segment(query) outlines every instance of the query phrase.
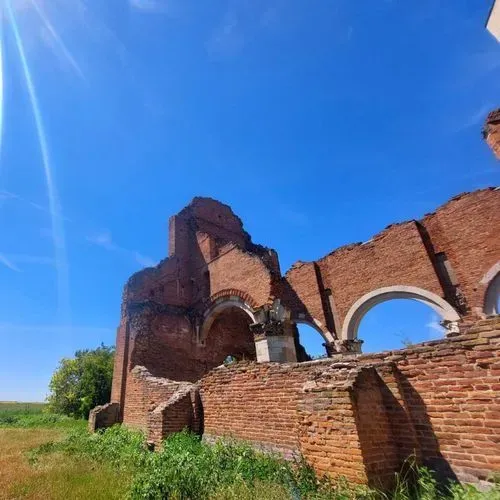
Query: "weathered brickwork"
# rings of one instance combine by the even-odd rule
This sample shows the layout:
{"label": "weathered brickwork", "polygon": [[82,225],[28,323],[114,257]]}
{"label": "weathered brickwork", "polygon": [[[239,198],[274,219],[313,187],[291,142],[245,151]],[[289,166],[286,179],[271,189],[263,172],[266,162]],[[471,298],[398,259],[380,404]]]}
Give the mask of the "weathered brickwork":
{"label": "weathered brickwork", "polygon": [[[298,262],[283,276],[276,251],[254,244],[231,208],[208,198],[197,198],[169,221],[169,256],[157,266],[134,274],[125,285],[117,342],[111,406],[94,411],[92,427],[107,426],[117,420],[145,431],[152,443],[159,444],[166,435],[186,427],[210,437],[229,434],[293,455],[300,452],[321,473],[346,476],[355,481],[384,485],[411,453],[446,475],[480,481],[499,466],[498,391],[498,323],[491,319],[481,323],[487,315],[496,314],[500,269],[500,189],[489,188],[457,196],[421,220],[393,224],[367,242],[341,247],[315,262]],[[368,356],[358,355],[360,344],[356,331],[363,316],[375,304],[394,298],[409,298],[425,302],[441,316],[449,338],[404,350]],[[324,337],[327,355],[334,359],[311,362],[299,340],[296,323],[309,323]],[[228,355],[239,362],[226,367],[222,366]]]}
{"label": "weathered brickwork", "polygon": [[500,109],[490,112],[487,118],[485,125],[483,129],[483,135],[496,157],[496,158],[500,160]]}
{"label": "weathered brickwork", "polygon": [[200,381],[203,406],[205,433],[209,436],[231,436],[251,441],[269,448],[281,449],[288,454],[301,453],[321,473],[345,476],[354,481],[383,485],[412,453],[445,476],[471,481],[484,480],[500,468],[500,317],[482,321],[451,338],[417,345],[412,348],[378,354],[344,357],[342,361],[326,360],[293,364],[271,364],[241,363],[215,369]]}

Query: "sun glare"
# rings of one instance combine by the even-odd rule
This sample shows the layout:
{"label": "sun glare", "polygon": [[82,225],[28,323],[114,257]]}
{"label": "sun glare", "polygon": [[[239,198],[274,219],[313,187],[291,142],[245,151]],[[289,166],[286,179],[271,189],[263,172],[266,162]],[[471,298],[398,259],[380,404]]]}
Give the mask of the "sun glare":
{"label": "sun glare", "polygon": [[[61,315],[67,318],[69,314],[69,293],[68,270],[66,254],[66,245],[61,211],[50,158],[48,143],[41,111],[38,100],[34,81],[27,57],[21,32],[16,19],[16,9],[20,6],[24,9],[30,3],[44,20],[42,15],[32,0],[20,2],[16,2],[14,10],[11,0],[4,0],[3,5],[3,11],[0,17],[3,32],[8,25],[12,32],[17,50],[32,110],[45,178],[51,218],[52,235],[58,278],[58,293],[59,311]],[[0,122],[3,126],[4,109],[3,97],[0,102],[2,111]],[[3,69],[0,75],[3,81]],[[1,39],[5,42],[5,36]],[[2,89],[4,83],[0,83]]]}

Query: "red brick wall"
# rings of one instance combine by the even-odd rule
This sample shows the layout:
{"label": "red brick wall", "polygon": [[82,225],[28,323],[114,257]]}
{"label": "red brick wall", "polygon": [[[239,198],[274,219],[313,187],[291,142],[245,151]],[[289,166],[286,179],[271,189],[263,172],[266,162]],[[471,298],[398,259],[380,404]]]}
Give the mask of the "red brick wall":
{"label": "red brick wall", "polygon": [[301,314],[306,314],[308,322],[315,319],[320,322],[326,329],[327,321],[325,316],[321,298],[315,266],[312,262],[306,263],[302,262],[298,262],[287,272],[284,281],[291,287],[283,289],[284,304],[295,312],[294,316]]}
{"label": "red brick wall", "polygon": [[488,114],[485,126],[483,130],[483,133],[487,143],[492,150],[496,157],[496,158],[500,160],[500,108]]}
{"label": "red brick wall", "polygon": [[427,215],[421,222],[430,236],[435,252],[444,252],[452,266],[458,280],[459,286],[465,296],[470,312],[479,314],[483,311],[486,286],[480,283],[481,279],[494,264],[500,260],[500,241],[498,224],[500,211],[500,191],[492,189],[486,189],[467,194],[457,196],[441,207],[435,213]]}
{"label": "red brick wall", "polygon": [[491,472],[500,471],[500,316],[489,320],[483,320],[454,338],[421,344],[408,349],[352,358],[340,363],[330,360],[288,365],[243,363],[215,369],[201,380],[200,385],[204,412],[205,432],[210,436],[229,435],[291,452],[301,452],[319,472],[345,476],[357,482],[384,483],[413,450],[421,460],[445,475],[467,480],[486,479]]}
{"label": "red brick wall", "polygon": [[[213,368],[223,363],[226,357],[231,355],[239,359],[255,360],[255,344],[249,328],[250,318],[239,308],[230,308],[223,311],[215,319],[203,344],[197,341],[193,327],[188,318],[180,314],[155,311],[146,306],[135,318],[129,328],[132,339],[129,345],[129,355],[125,377],[126,393],[123,398],[122,385],[118,379],[114,379],[113,400],[121,401],[127,422],[127,409],[130,404],[135,404],[136,398],[130,403],[131,393],[139,389],[130,372],[135,366],[141,366],[148,370],[152,376],[165,378],[170,380],[195,382]],[[121,356],[115,359],[115,377],[118,378]]]}
{"label": "red brick wall", "polygon": [[126,404],[123,410],[124,421],[128,426],[147,431],[148,415],[161,403],[168,400],[181,386],[190,384],[184,384],[180,382],[154,377],[143,367],[137,366],[129,374],[127,381],[127,393]]}
{"label": "red brick wall", "polygon": [[271,272],[264,264],[262,260],[259,256],[245,252],[236,247],[231,248],[210,263],[208,267],[210,274],[210,286],[211,296],[224,289],[236,288],[251,296],[255,304],[260,306],[267,303],[271,294],[271,285],[272,279]]}
{"label": "red brick wall", "polygon": [[331,288],[341,325],[351,306],[363,295],[378,288],[396,285],[406,285],[419,287],[442,296],[443,292],[432,263],[429,257],[416,223],[414,221],[391,226],[377,235],[369,242],[340,248],[318,261],[326,288]]}

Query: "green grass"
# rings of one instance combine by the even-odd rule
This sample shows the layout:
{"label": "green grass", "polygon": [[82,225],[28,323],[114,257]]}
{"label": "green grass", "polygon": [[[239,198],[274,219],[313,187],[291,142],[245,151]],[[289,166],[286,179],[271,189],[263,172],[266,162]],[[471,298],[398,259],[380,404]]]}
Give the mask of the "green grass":
{"label": "green grass", "polygon": [[[49,499],[93,499],[122,498],[152,500],[162,499],[191,500],[211,499],[220,500],[248,500],[252,499],[273,500],[346,500],[350,499],[415,500],[500,500],[500,486],[495,486],[486,494],[468,486],[439,484],[431,471],[410,463],[405,473],[396,476],[396,487],[392,493],[384,493],[367,488],[353,485],[342,479],[332,480],[318,477],[306,463],[285,461],[280,457],[258,452],[247,444],[235,441],[220,441],[210,446],[194,435],[184,432],[169,437],[158,452],[148,452],[143,434],[117,426],[100,433],[89,434],[83,422],[51,415],[35,408],[22,412],[15,406],[10,408],[0,407],[0,416],[16,415],[15,421],[0,425],[0,498]],[[44,420],[40,417],[51,417],[54,421]]]}
{"label": "green grass", "polygon": [[46,410],[46,404],[41,403],[0,402],[0,428],[5,427],[33,428],[38,427],[56,426],[69,428],[80,427],[85,427],[86,423],[83,421],[77,421],[66,416],[48,413]]}
{"label": "green grass", "polygon": [[8,411],[9,412],[37,413],[41,413],[47,405],[42,402],[24,402],[4,401],[0,401],[0,412]]}

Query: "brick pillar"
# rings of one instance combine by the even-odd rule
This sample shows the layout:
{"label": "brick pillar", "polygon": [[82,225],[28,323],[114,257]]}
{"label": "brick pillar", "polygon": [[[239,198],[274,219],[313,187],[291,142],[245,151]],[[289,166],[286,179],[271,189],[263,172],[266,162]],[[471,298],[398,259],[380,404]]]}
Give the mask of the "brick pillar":
{"label": "brick pillar", "polygon": [[256,348],[257,362],[261,363],[266,362],[275,362],[284,363],[297,361],[293,325],[288,321],[271,321],[269,322],[252,325]]}
{"label": "brick pillar", "polygon": [[489,113],[483,128],[483,136],[489,146],[492,150],[496,157],[496,158],[500,160],[500,108],[496,110]]}

